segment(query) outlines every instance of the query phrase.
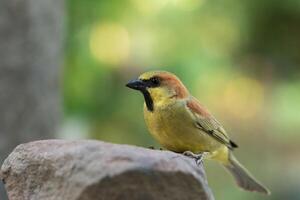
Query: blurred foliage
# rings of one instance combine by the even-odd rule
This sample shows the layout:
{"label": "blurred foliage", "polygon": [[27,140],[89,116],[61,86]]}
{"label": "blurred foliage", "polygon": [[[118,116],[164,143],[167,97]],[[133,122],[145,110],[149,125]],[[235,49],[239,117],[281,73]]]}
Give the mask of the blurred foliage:
{"label": "blurred foliage", "polygon": [[300,148],[299,144],[300,116],[300,1],[294,0],[281,1],[277,0],[252,0],[246,1],[230,0],[226,1],[190,0],[129,0],[91,1],[70,0],[67,7],[68,12],[66,52],[64,74],[65,126],[62,132],[63,137],[83,137],[94,138],[112,142],[133,144],[146,147],[152,145],[158,146],[148,133],[143,120],[142,108],[143,100],[141,95],[124,87],[127,81],[138,76],[141,72],[155,69],[166,70],[176,73],[183,81],[194,95],[201,100],[224,125],[232,137],[241,147],[235,152],[242,162],[273,191],[273,196],[266,197],[241,191],[235,186],[230,176],[214,163],[207,162],[208,179],[217,199],[300,199],[299,187],[300,183]]}

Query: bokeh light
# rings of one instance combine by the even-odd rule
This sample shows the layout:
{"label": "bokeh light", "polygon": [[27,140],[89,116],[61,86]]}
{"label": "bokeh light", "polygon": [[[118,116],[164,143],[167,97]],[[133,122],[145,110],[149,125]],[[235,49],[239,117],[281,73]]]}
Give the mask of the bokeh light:
{"label": "bokeh light", "polygon": [[226,110],[226,112],[232,115],[238,119],[249,119],[253,117],[261,111],[264,101],[264,91],[262,85],[256,80],[245,77],[240,77],[231,81],[226,85],[224,89],[222,101]]}
{"label": "bokeh light", "polygon": [[93,26],[91,31],[90,38],[90,49],[93,56],[98,60],[104,63],[111,64],[115,66],[125,61],[129,57],[130,51],[130,40],[128,32],[123,26],[117,24],[109,23],[104,23],[102,24],[97,24]]}

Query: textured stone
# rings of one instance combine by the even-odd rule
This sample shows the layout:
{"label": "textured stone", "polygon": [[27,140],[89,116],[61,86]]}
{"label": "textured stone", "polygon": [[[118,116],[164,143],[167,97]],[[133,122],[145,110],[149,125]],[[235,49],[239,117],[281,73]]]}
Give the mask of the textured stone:
{"label": "textured stone", "polygon": [[159,200],[164,199],[185,200],[202,199],[207,200],[213,199],[211,191],[208,187],[204,171],[202,166],[198,167],[192,159],[186,157],[172,152],[166,151],[153,150],[127,145],[119,145],[90,140],[69,141],[61,140],[43,140],[20,145],[14,150],[4,162],[1,169],[1,177],[4,183],[10,200],[101,200]]}

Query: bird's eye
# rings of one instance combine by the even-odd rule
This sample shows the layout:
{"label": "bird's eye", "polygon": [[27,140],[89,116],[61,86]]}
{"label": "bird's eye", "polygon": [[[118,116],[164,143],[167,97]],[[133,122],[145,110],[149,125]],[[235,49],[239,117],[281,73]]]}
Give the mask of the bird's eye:
{"label": "bird's eye", "polygon": [[154,77],[150,78],[151,83],[155,86],[159,85],[160,82],[158,78],[157,77]]}

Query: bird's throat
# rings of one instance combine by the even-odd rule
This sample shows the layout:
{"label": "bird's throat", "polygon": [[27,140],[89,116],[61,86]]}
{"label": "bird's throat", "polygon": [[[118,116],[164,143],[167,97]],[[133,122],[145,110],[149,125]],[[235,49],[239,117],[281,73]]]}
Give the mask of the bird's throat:
{"label": "bird's throat", "polygon": [[143,90],[141,91],[144,97],[144,98],[148,111],[153,112],[154,108],[153,104],[153,100],[150,94],[147,90]]}

